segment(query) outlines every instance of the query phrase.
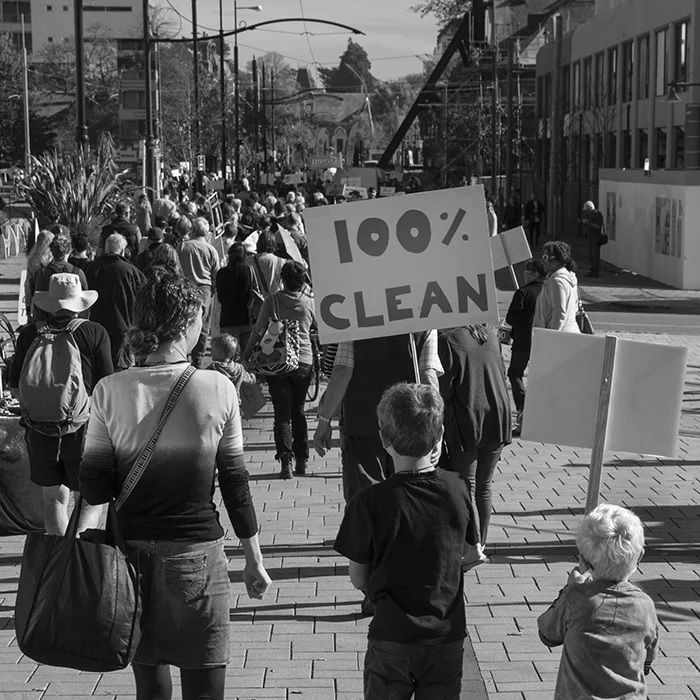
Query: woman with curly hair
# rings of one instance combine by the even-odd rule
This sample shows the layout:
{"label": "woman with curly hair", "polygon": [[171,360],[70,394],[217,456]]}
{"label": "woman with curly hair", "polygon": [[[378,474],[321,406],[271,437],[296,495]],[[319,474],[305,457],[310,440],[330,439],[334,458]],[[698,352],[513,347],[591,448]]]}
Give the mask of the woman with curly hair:
{"label": "woman with curly hair", "polygon": [[[128,553],[141,570],[144,608],[142,637],[132,665],[138,700],[170,698],[173,692],[169,665],[180,667],[183,700],[206,698],[223,700],[228,656],[229,616],[229,582],[222,527],[214,500],[214,485],[216,476],[228,515],[245,553],[244,581],[250,598],[262,598],[270,582],[262,561],[258,538],[258,527],[245,466],[238,399],[232,383],[219,372],[194,371],[169,417],[143,475],[117,515]],[[117,496],[131,468],[154,431],[173,387],[189,366],[187,358],[198,339],[202,323],[202,297],[197,287],[183,277],[174,275],[163,268],[153,268],[136,298],[134,327],[128,332],[127,341],[140,365],[95,386],[80,474],[81,493],[90,505],[104,503]]]}
{"label": "woman with curly hair", "polygon": [[174,247],[167,243],[161,243],[156,249],[152,257],[151,267],[159,266],[164,268],[173,274],[182,275],[182,268],[178,254]]}
{"label": "woman with curly hair", "polygon": [[576,319],[579,303],[579,298],[576,272],[576,264],[572,257],[570,245],[563,241],[556,240],[545,243],[543,247],[542,259],[548,276],[536,304],[533,325],[535,327],[576,333],[580,332]]}

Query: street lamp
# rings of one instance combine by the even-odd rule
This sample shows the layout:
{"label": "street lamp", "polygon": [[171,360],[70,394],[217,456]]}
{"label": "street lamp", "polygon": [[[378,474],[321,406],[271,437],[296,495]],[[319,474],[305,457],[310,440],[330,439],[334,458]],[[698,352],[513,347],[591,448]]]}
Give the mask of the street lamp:
{"label": "street lamp", "polygon": [[[234,0],[234,29],[236,30],[234,34],[234,135],[235,139],[234,150],[234,184],[236,179],[240,179],[240,140],[239,135],[240,125],[239,102],[239,68],[238,45],[238,10],[246,10],[259,12],[263,9],[261,5],[246,6],[238,7],[237,0]],[[224,108],[223,63],[222,66],[221,88],[222,102],[222,138],[224,127]],[[221,42],[222,62],[223,60],[223,27],[221,27]],[[222,166],[224,170],[224,181],[225,179],[225,160]],[[224,154],[224,150],[222,146],[222,154]]]}
{"label": "street lamp", "polygon": [[666,94],[663,98],[663,102],[676,103],[683,101],[678,92],[678,88],[683,89],[689,87],[693,87],[700,86],[700,83],[696,82],[686,82],[672,81],[668,83],[668,90]]}

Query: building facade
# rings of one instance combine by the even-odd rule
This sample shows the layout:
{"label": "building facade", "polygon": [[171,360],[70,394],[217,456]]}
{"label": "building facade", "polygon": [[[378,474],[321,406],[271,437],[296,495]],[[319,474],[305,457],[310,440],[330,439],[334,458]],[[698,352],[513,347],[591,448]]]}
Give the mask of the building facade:
{"label": "building facade", "polygon": [[[626,239],[624,248],[615,234],[602,256],[610,261],[676,286],[686,286],[680,267],[660,263],[656,256],[681,257],[687,246],[659,243],[657,229],[633,242],[623,231],[632,224],[628,209],[623,217],[618,209],[635,201],[621,184],[612,186],[603,183],[628,181],[653,200],[667,195],[651,186],[697,187],[696,179],[681,175],[687,171],[700,171],[700,85],[686,84],[700,81],[700,0],[597,0],[595,17],[564,35],[559,69],[560,96],[553,95],[555,46],[551,40],[537,55],[538,178],[546,192],[551,155],[552,129],[561,130],[562,217],[557,235],[574,230],[582,202],[589,198],[599,203],[609,229]],[[558,125],[552,123],[554,99],[561,100],[563,119]],[[680,101],[668,102],[669,88],[676,83]],[[630,245],[636,248],[633,265],[627,258],[621,251]],[[665,217],[665,204],[651,219]],[[680,232],[678,225],[660,228]],[[685,199],[675,190],[672,196],[679,201]],[[686,218],[682,214],[673,218],[683,223]],[[669,221],[674,207],[668,207]]]}

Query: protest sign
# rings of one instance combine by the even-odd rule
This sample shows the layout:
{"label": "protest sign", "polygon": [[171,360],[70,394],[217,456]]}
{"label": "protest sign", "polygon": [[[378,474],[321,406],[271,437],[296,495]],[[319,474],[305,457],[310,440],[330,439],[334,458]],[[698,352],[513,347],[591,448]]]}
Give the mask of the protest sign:
{"label": "protest sign", "polygon": [[687,348],[618,339],[611,336],[594,336],[540,329],[534,330],[522,431],[522,439],[592,449],[587,506],[587,512],[597,505],[605,449],[671,457],[677,454],[681,407]]}
{"label": "protest sign", "polygon": [[284,183],[288,185],[295,184],[302,184],[306,182],[306,175],[303,173],[294,173],[290,174],[286,174],[284,177]]}
{"label": "protest sign", "polygon": [[18,326],[25,326],[28,322],[26,296],[26,290],[27,270],[21,270],[20,277],[18,295],[17,320]]}
{"label": "protest sign", "polygon": [[342,192],[343,196],[348,197],[351,192],[357,192],[362,199],[368,199],[368,192],[366,188],[359,186],[354,186],[344,185]]}
{"label": "protest sign", "polygon": [[396,193],[396,189],[397,188],[388,186],[382,185],[380,187],[380,196],[394,196]]}
{"label": "protest sign", "polygon": [[290,258],[295,261],[300,263],[305,264],[302,256],[296,243],[292,237],[289,231],[280,226],[279,225],[277,233],[281,239],[285,249]]}
{"label": "protest sign", "polygon": [[321,341],[327,343],[393,335],[481,322],[498,323],[496,295],[484,201],[483,187],[466,187],[308,209],[304,213],[314,284]]}
{"label": "protest sign", "polygon": [[362,188],[362,177],[343,177],[342,180],[345,185],[350,188]]}
{"label": "protest sign", "polygon": [[516,227],[490,238],[494,270],[501,269],[528,260],[532,258],[532,253],[523,227]]}
{"label": "protest sign", "polygon": [[312,169],[325,169],[333,167],[339,167],[340,164],[339,155],[335,154],[323,155],[311,156],[309,159],[309,167]]}

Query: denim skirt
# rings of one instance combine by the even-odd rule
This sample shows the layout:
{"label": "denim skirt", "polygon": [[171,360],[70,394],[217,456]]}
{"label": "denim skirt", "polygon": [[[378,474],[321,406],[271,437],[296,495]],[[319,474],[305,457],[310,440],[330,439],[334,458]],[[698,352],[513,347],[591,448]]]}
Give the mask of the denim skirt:
{"label": "denim skirt", "polygon": [[128,557],[139,567],[142,583],[144,610],[142,622],[142,637],[133,662],[148,665],[170,664],[182,668],[208,668],[227,665],[229,656],[229,581],[223,539],[204,542],[187,542],[130,540],[126,542]]}

